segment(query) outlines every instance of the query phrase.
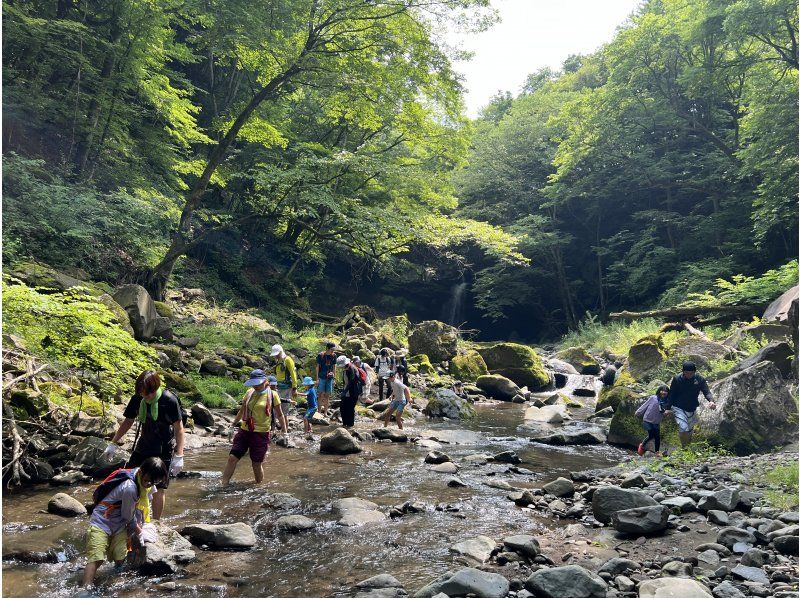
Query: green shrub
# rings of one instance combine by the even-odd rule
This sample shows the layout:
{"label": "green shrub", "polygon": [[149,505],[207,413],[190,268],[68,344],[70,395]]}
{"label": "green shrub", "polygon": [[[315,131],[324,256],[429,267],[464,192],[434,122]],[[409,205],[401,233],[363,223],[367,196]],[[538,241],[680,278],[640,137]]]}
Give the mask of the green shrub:
{"label": "green shrub", "polygon": [[601,323],[597,317],[587,313],[586,317],[578,325],[577,330],[571,331],[563,336],[559,344],[559,349],[565,349],[578,346],[591,350],[601,351],[608,350],[615,354],[625,355],[633,344],[642,337],[659,333],[662,324],[657,320],[652,318],[647,318],[628,322],[616,321]]}
{"label": "green shrub", "polygon": [[765,493],[765,498],[770,505],[781,510],[792,510],[798,507],[799,476],[798,463],[793,463],[777,466],[760,477],[759,481],[769,486],[769,488]]}
{"label": "green shrub", "polygon": [[798,284],[798,260],[793,260],[775,270],[769,270],[761,275],[755,277],[739,274],[732,276],[731,280],[718,278],[712,288],[700,293],[689,293],[686,300],[680,305],[689,306],[740,305],[755,305],[768,303],[776,298],[788,289]]}
{"label": "green shrub", "polygon": [[[201,403],[211,408],[220,408],[227,407],[232,408],[238,405],[246,390],[241,381],[226,377],[210,376],[191,373],[188,377],[195,385],[202,397]],[[233,399],[226,397],[225,394],[230,395]]]}
{"label": "green shrub", "polygon": [[54,294],[43,294],[23,284],[10,284],[4,277],[2,294],[4,313],[4,331],[20,336],[32,352],[64,366],[99,373],[101,392],[109,397],[132,392],[135,379],[142,371],[154,367],[155,351],[140,344],[119,326],[113,313],[96,298],[81,293],[80,288]]}

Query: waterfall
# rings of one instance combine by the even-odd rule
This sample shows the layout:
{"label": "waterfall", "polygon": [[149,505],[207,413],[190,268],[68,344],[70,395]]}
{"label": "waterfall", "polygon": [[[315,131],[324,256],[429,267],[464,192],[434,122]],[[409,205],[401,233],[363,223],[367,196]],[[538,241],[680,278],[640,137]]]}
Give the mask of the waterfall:
{"label": "waterfall", "polygon": [[463,281],[453,285],[450,298],[445,307],[448,308],[446,322],[452,325],[460,324],[459,320],[461,317],[463,296],[468,285],[467,281]]}

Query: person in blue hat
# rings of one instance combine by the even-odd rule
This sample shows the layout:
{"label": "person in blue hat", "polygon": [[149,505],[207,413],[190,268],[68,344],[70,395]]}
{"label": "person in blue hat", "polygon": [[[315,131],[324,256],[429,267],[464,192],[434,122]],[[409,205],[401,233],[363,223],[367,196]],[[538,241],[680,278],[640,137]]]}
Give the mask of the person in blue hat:
{"label": "person in blue hat", "polygon": [[222,485],[227,486],[241,458],[249,451],[255,482],[260,484],[264,479],[263,462],[269,449],[269,439],[273,415],[284,422],[279,393],[270,387],[269,379],[262,369],[252,370],[249,378],[244,384],[248,389],[244,396],[241,407],[233,422],[233,426],[238,426],[232,444],[228,461],[222,475]]}
{"label": "person in blue hat", "polygon": [[314,379],[309,376],[305,376],[302,381],[302,385],[307,388],[305,393],[297,393],[305,397],[307,402],[307,408],[304,417],[304,430],[306,434],[311,434],[312,430],[311,424],[311,420],[317,409],[317,398]]}

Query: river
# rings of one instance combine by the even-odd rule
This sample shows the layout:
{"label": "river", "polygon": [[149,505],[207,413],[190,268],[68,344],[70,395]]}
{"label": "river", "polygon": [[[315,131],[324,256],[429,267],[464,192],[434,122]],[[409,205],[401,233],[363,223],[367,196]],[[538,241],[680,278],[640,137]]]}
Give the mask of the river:
{"label": "river", "polygon": [[[219,488],[219,473],[227,458],[226,446],[186,454],[185,470],[203,472],[204,477],[172,480],[164,520],[178,528],[189,523],[219,523],[243,521],[254,526],[260,542],[249,552],[216,552],[197,549],[198,560],[173,578],[144,578],[129,570],[117,575],[107,564],[98,573],[98,584],[103,595],[135,596],[163,581],[178,581],[177,595],[224,596],[326,596],[347,590],[356,582],[381,572],[391,573],[411,592],[457,564],[449,547],[456,542],[481,534],[496,537],[517,533],[539,534],[545,527],[565,524],[517,507],[506,498],[507,491],[485,485],[489,480],[505,480],[515,487],[534,487],[571,471],[616,465],[630,454],[608,446],[555,447],[529,442],[522,427],[525,405],[506,403],[477,406],[478,417],[468,423],[419,419],[406,430],[437,439],[460,467],[459,476],[469,487],[447,488],[447,475],[432,472],[423,460],[428,450],[410,443],[364,443],[365,452],[345,457],[319,454],[317,441],[300,449],[273,448],[267,459],[265,484],[254,488],[248,458],[243,459],[228,490]],[[58,489],[43,487],[3,497],[3,551],[62,549],[65,560],[59,564],[35,565],[3,560],[3,596],[73,596],[83,563],[80,555],[86,518],[67,519],[46,513],[47,500]],[[337,526],[329,502],[349,495],[368,499],[386,508],[412,499],[427,504],[427,511],[355,529]],[[317,521],[317,529],[297,535],[280,534],[271,524],[282,514],[260,508],[265,493],[288,492],[303,502],[297,511]],[[495,454],[507,450],[516,451],[529,473],[512,473],[504,463],[469,464],[462,458],[475,453]],[[90,502],[92,485],[66,490],[83,502]],[[436,511],[434,507],[441,502],[455,506],[459,512]],[[369,430],[375,426],[361,420],[356,427]]]}

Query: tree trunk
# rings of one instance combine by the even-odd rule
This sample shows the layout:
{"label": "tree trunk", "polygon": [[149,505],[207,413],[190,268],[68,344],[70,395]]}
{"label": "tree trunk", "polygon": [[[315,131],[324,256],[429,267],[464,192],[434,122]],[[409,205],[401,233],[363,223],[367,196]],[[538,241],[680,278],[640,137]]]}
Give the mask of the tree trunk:
{"label": "tree trunk", "polygon": [[765,309],[766,305],[735,305],[731,306],[708,306],[686,307],[675,307],[663,309],[640,312],[631,312],[627,311],[611,313],[609,318],[632,320],[647,318],[666,318],[695,317],[708,314],[732,314],[746,316],[761,313]]}

